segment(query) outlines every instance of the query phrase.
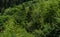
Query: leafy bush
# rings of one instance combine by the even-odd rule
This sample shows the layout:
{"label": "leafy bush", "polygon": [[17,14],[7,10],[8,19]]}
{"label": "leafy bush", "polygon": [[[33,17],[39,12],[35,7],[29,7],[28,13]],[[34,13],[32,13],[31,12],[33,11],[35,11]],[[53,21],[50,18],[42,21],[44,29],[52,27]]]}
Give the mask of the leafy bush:
{"label": "leafy bush", "polygon": [[[28,2],[23,3],[24,4],[18,5],[18,6],[15,6],[13,8],[9,8],[4,10],[5,10],[2,16],[1,16],[1,18],[4,18],[4,19],[1,19],[2,21],[0,21],[3,25],[5,27],[5,30],[3,30],[4,32],[2,32],[1,37],[4,37],[5,36],[5,37],[59,37],[60,35],[59,31],[60,31],[60,9],[59,6],[60,6],[60,3],[59,2],[60,0],[33,0],[33,1],[28,1]],[[2,21],[5,21],[5,22],[2,22]],[[7,21],[6,19],[8,19]],[[8,17],[8,18],[5,17]],[[6,19],[5,18],[6,18]],[[4,19],[5,19],[5,20]],[[9,35],[8,35],[9,34]]]}

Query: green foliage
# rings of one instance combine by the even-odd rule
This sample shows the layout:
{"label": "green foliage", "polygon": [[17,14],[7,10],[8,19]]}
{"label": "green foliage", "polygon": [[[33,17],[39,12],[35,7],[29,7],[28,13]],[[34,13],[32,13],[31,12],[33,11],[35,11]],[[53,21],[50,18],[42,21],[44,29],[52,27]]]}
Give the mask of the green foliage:
{"label": "green foliage", "polygon": [[[1,31],[0,32],[2,32],[1,35],[0,33],[1,37],[60,37],[60,32],[59,34],[60,30],[60,2],[59,4],[60,0],[32,0],[34,1],[29,1],[19,5],[15,6],[11,8],[11,7],[7,9],[5,9],[3,15],[0,16],[1,18],[0,19],[0,23],[1,27],[0,25],[1,28],[0,29]],[[8,36],[8,34],[9,34],[9,35]]]}

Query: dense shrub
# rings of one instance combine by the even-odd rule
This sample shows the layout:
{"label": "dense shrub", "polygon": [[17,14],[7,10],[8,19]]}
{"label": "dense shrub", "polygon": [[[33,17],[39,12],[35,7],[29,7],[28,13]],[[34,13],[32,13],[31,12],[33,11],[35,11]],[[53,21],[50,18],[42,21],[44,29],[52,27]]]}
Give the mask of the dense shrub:
{"label": "dense shrub", "polygon": [[[2,21],[0,21],[2,25],[3,23],[2,27],[3,26],[6,28],[2,31],[4,31],[1,35],[1,37],[3,36],[10,37],[60,37],[60,31],[59,33],[60,29],[60,7],[59,9],[60,3],[59,2],[60,0],[32,0],[34,1],[29,1],[17,6],[15,6],[11,8],[11,7],[7,9],[5,9],[3,15],[1,16],[2,20],[1,18]],[[8,36],[6,35],[9,34]],[[7,17],[7,18],[6,19],[6,17]],[[3,20],[3,18],[4,18],[4,19]]]}

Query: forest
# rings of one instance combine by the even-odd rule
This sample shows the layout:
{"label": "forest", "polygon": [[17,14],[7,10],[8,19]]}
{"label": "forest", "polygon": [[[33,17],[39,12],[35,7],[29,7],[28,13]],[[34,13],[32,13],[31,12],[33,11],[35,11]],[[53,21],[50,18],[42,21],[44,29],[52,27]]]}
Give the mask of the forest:
{"label": "forest", "polygon": [[0,37],[60,37],[60,0],[0,0]]}

